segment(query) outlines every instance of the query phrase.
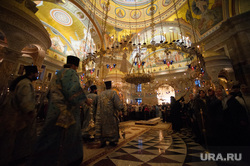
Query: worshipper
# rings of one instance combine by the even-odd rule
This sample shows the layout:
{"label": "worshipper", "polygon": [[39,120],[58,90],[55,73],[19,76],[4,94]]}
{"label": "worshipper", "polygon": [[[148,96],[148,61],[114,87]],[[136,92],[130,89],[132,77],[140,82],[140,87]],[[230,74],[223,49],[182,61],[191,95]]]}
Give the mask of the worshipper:
{"label": "worshipper", "polygon": [[167,105],[164,103],[162,106],[162,110],[161,108],[162,112],[162,122],[165,123],[166,121],[166,115]]}
{"label": "worshipper", "polygon": [[182,101],[183,100],[184,102],[184,98],[182,97],[178,100],[176,100],[172,95],[170,98],[171,102],[171,106],[170,104],[171,110],[171,114],[172,124],[172,128],[174,132],[179,132],[182,126],[181,117],[181,112],[180,112],[182,107],[181,106],[180,101]]}
{"label": "worshipper", "polygon": [[87,105],[91,105],[91,99],[87,99],[85,94],[83,90],[80,85],[79,78],[76,71],[79,65],[79,61],[80,59],[74,56],[67,56],[67,64],[64,65],[64,68],[57,72],[50,83],[48,96],[49,98],[49,106],[44,126],[38,139],[35,145],[34,151],[30,161],[29,165],[34,166],[53,166],[58,165],[62,166],[67,165],[78,165],[82,162],[83,156],[83,146],[81,136],[80,111],[80,105],[85,101]]}
{"label": "worshipper", "polygon": [[[95,85],[91,85],[90,88],[90,94],[87,95],[88,98],[92,99],[93,103],[92,103],[91,107],[85,107],[86,109],[83,113],[83,117],[82,132],[83,130],[82,136],[85,142],[92,141],[94,140],[93,132],[94,128],[94,125],[96,113],[98,99],[97,90],[97,86]],[[91,131],[91,135],[90,133]]]}
{"label": "worshipper", "polygon": [[250,137],[250,96],[249,89],[245,84],[241,84],[240,86],[240,90],[242,94],[242,98],[244,99],[244,105],[247,113],[248,119],[248,133]]}
{"label": "worshipper", "polygon": [[95,123],[96,131],[96,138],[100,139],[101,142],[100,147],[102,147],[106,146],[106,141],[109,141],[109,145],[112,146],[116,146],[119,140],[119,125],[118,112],[122,110],[123,108],[123,104],[120,100],[118,95],[117,95],[116,91],[112,90],[111,89],[112,85],[110,80],[105,82],[106,88],[106,90],[104,91],[99,95],[98,104],[96,115],[96,125]]}
{"label": "worshipper", "polygon": [[202,144],[206,143],[206,126],[205,122],[207,117],[207,104],[208,98],[204,90],[199,90],[199,92],[198,96],[196,96],[194,103],[194,114],[196,118],[199,130],[199,133],[197,133],[197,137],[196,139],[198,143]]}
{"label": "worshipper", "polygon": [[195,101],[194,95],[195,94],[191,93],[189,95],[189,101],[187,105],[189,106],[187,106],[188,112],[188,116],[190,120],[190,125],[192,129],[192,131],[194,134],[196,138],[195,138],[196,140],[198,136],[199,138],[199,129],[197,119],[195,115],[194,109],[194,105]]}
{"label": "worshipper", "polygon": [[221,102],[222,114],[222,118],[220,119],[218,118],[216,129],[217,133],[218,133],[216,143],[217,141],[217,145],[230,145],[231,137],[230,131],[228,131],[228,127],[227,126],[231,124],[227,124],[228,122],[226,120],[228,116],[227,110],[228,110],[227,102],[230,97],[231,99],[231,96],[226,94],[226,93],[223,87],[221,86],[218,87],[216,87],[215,94],[216,98]]}
{"label": "worshipper", "polygon": [[[208,92],[208,97],[207,104],[206,102],[207,107],[206,128],[206,132],[208,143],[208,145],[220,145],[221,143],[221,139],[222,135],[221,135],[223,128],[223,110],[222,101],[217,98],[215,94],[215,91],[211,89],[209,89]],[[217,89],[219,88],[218,86]]]}
{"label": "worshipper", "polygon": [[156,113],[156,117],[160,117],[160,114],[159,105],[155,105]]}
{"label": "worshipper", "polygon": [[123,104],[124,108],[123,121],[127,121],[128,119],[128,104],[125,103]]}
{"label": "worshipper", "polygon": [[[37,80],[38,75],[38,71],[37,66],[25,66],[25,75],[21,76],[17,78],[11,83],[10,88],[10,95],[6,97],[8,97],[8,101],[5,106],[5,108],[1,108],[0,133],[0,165],[13,165],[24,164],[31,153],[36,137],[36,133],[35,120],[36,114],[35,107],[36,109],[35,94],[32,82],[33,81]],[[7,116],[2,116],[3,111],[6,110]]]}
{"label": "worshipper", "polygon": [[241,93],[239,90],[239,85],[234,85],[231,90],[231,91],[228,96],[228,99],[226,103],[227,106],[225,111],[224,109],[225,114],[224,115],[225,123],[227,124],[226,128],[227,127],[228,136],[230,136],[227,141],[229,145],[245,145],[249,144],[248,135],[248,119],[246,110],[244,106],[239,102],[239,98],[241,97]]}

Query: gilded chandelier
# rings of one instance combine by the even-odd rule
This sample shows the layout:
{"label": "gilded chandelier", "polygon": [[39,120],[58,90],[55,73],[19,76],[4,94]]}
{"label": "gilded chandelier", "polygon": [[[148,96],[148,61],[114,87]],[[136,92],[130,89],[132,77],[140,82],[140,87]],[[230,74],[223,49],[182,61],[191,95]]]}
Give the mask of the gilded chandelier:
{"label": "gilded chandelier", "polygon": [[141,60],[140,45],[139,48],[139,52],[138,52],[133,60],[131,68],[129,73],[124,77],[124,81],[128,82],[129,83],[137,85],[140,84],[151,82],[154,80],[154,76],[148,73],[145,73],[144,66],[145,62]]}

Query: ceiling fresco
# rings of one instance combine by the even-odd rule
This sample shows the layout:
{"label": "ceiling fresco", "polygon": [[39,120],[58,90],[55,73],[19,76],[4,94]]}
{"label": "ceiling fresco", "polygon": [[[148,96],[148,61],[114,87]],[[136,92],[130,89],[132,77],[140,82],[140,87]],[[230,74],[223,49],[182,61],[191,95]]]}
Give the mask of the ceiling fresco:
{"label": "ceiling fresco", "polygon": [[41,1],[35,1],[39,10],[36,14],[41,21],[44,25],[50,35],[51,40],[52,44],[50,49],[62,55],[73,55],[77,56],[82,59],[86,57],[86,53],[95,51],[95,44],[91,36],[95,36],[96,34],[95,30],[91,27],[85,26],[88,25],[88,20],[84,13],[72,4],[67,3],[67,5],[61,6],[53,3]]}
{"label": "ceiling fresco", "polygon": [[[183,34],[184,36],[188,36],[195,42],[194,40],[198,41],[203,38],[209,33],[210,33],[219,27],[220,23],[223,21],[222,0],[189,0],[190,4],[189,5],[187,0],[155,0],[153,5],[154,9],[154,22],[156,25],[165,23],[174,22],[178,23],[177,18],[179,18],[181,28],[185,28],[191,30],[192,25],[196,34],[196,39],[192,39],[193,33]],[[134,0],[116,0],[110,1],[110,6],[106,9],[106,4],[108,0],[98,0],[101,1],[93,4],[93,0],[82,0],[82,2],[86,4],[87,7],[96,13],[96,19],[99,20],[100,26],[104,25],[103,24],[103,20],[105,11],[108,10],[108,16],[106,29],[106,33],[111,37],[116,37],[119,41],[125,36],[130,33],[137,33],[150,26],[151,22],[151,17],[150,12],[151,2],[146,0],[139,0],[135,2]],[[168,35],[170,29],[168,28],[163,30]],[[176,3],[177,15],[175,9],[174,2]],[[177,24],[175,27],[179,27]],[[150,37],[150,33],[148,33]]]}
{"label": "ceiling fresco", "polygon": [[[180,39],[186,40],[191,43],[201,39],[202,37],[221,23],[223,19],[222,4],[222,0],[189,0],[190,4],[189,5],[187,0],[153,0],[155,31],[153,35],[150,27],[151,21],[151,13],[150,9],[151,5],[151,0],[109,0],[110,3],[109,7],[105,6],[108,0],[70,0],[63,3],[57,4],[41,1],[35,1],[39,10],[36,14],[48,31],[51,37],[52,43],[51,49],[65,55],[69,54],[73,54],[81,58],[85,57],[87,52],[94,52],[96,49],[96,44],[98,49],[100,48],[100,43],[95,44],[93,37],[100,41],[96,31],[88,18],[89,17],[97,22],[97,27],[101,28],[104,24],[103,20],[106,12],[108,12],[108,16],[105,33],[103,36],[104,44],[104,48],[111,48],[114,44],[115,40],[121,41],[129,35],[133,35],[133,43],[144,42],[148,44],[154,39],[155,41],[158,38],[164,41],[170,41]],[[196,39],[194,39],[192,29],[192,24],[196,33]],[[127,56],[127,59],[131,61],[135,53]],[[149,49],[146,55],[150,57],[151,51]],[[177,15],[175,9],[174,2],[176,3]],[[81,9],[78,8],[80,4]]]}
{"label": "ceiling fresco", "polygon": [[[151,5],[151,1],[147,0],[139,0],[135,2],[134,0],[113,0],[113,1],[107,0],[95,0],[99,2],[94,3],[96,2],[92,0],[82,0],[82,1],[93,12],[95,9],[96,16],[102,19],[104,18],[106,11],[108,11],[108,16],[107,23],[122,29],[126,28],[130,28],[134,29],[139,28],[143,28],[146,26],[144,25],[149,26],[151,22],[151,10],[150,12]],[[164,20],[171,16],[174,12],[175,11],[173,1],[171,0],[154,0],[153,8],[154,16],[155,23],[159,23],[162,20]],[[186,0],[175,0],[176,6],[178,10],[182,5],[184,5]],[[105,7],[108,1],[110,2],[110,3],[109,7]]]}
{"label": "ceiling fresco", "polygon": [[[223,21],[223,17],[222,0],[190,0],[190,4],[187,3],[180,8],[177,12],[178,17],[183,21],[189,24],[192,24],[195,30],[200,33],[198,35],[202,36]],[[167,21],[173,21],[177,19],[176,15],[171,15],[173,16],[169,17]]]}

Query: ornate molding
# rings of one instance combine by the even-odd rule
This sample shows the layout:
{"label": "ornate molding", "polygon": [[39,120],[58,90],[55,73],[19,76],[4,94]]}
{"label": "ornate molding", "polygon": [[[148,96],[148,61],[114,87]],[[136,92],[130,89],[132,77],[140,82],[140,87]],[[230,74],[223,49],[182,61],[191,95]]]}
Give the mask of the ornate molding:
{"label": "ornate molding", "polygon": [[219,47],[217,46],[219,45],[224,42],[224,43],[228,40],[233,36],[240,32],[247,31],[249,31],[250,29],[250,12],[246,12],[246,13],[241,14],[231,18],[222,23],[221,27],[202,40],[200,41],[205,44],[205,51],[210,50],[214,50]]}
{"label": "ornate molding", "polygon": [[[9,47],[18,51],[28,45],[32,44],[40,46],[43,50],[47,50],[50,46],[51,45],[51,41],[48,33],[38,18],[34,18],[35,15],[31,16],[28,14],[19,9],[14,6],[1,4],[0,9],[0,29],[3,31],[6,36],[8,44],[8,48]],[[20,44],[19,46],[16,44]]]}

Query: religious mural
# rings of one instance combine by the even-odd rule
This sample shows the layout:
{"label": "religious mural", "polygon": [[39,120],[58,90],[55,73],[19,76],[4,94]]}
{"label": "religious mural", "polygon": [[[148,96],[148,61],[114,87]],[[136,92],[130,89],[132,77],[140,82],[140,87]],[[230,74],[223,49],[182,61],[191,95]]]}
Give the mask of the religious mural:
{"label": "religious mural", "polygon": [[142,58],[144,62],[145,61],[146,62],[144,67],[146,68],[150,68],[151,67],[164,65],[164,64],[163,60],[167,60],[168,62],[177,63],[183,62],[185,59],[184,53],[176,50],[170,50],[170,53],[168,54],[166,54],[164,49],[158,51],[150,53],[147,51],[144,53],[147,54],[146,58]]}
{"label": "religious mural", "polygon": [[108,8],[106,4],[107,4],[107,1],[105,0],[100,0],[100,3],[99,3],[101,7],[104,11],[110,11],[111,8],[109,4]]}
{"label": "religious mural", "polygon": [[124,9],[120,7],[116,8],[115,11],[116,16],[118,16],[120,18],[124,18],[126,15],[126,13]]}
{"label": "religious mural", "polygon": [[[146,14],[149,16],[153,15],[152,14],[151,7],[151,4],[146,10]],[[158,7],[155,3],[153,6],[153,14],[155,14],[158,8]]]}
{"label": "religious mural", "polygon": [[141,16],[141,11],[139,10],[132,10],[130,14],[131,18],[135,19],[139,19]]}
{"label": "religious mural", "polygon": [[85,16],[82,12],[78,11],[76,13],[77,17],[81,20],[85,18]]}
{"label": "religious mural", "polygon": [[[95,45],[91,36],[91,32],[87,33],[87,30],[85,29],[83,30],[85,35],[87,35],[87,37],[82,39],[78,38],[78,40],[76,40],[72,37],[70,35],[70,40],[68,43],[65,39],[61,34],[54,29],[52,29],[48,27],[46,27],[46,29],[50,35],[51,41],[51,47],[50,49],[60,54],[67,55],[75,55],[80,58],[86,58],[86,53],[92,52],[92,53],[96,50]],[[75,34],[77,36],[78,36],[76,32]],[[72,49],[73,47],[73,51]]]}
{"label": "religious mural", "polygon": [[[189,10],[186,11],[186,20],[190,23],[193,17],[193,21],[192,22],[195,28],[199,31],[201,35],[208,31],[210,29],[223,20],[222,4],[222,0],[215,0],[213,4],[210,0],[193,0],[190,5],[191,7],[191,11]],[[192,11],[192,15],[191,13]]]}
{"label": "religious mural", "polygon": [[[92,28],[88,31],[83,22],[85,21],[86,17],[82,11],[76,7],[74,7],[74,11],[72,11],[66,7],[64,8],[58,5],[51,3],[43,2],[43,4],[38,6],[39,10],[36,14],[43,24],[50,36],[51,42],[51,46],[50,50],[54,52],[63,56],[70,55],[75,55],[81,59],[85,59],[87,53],[92,52],[96,51],[94,42],[92,37],[96,35],[96,31]],[[44,17],[45,13],[50,13],[49,17]],[[67,5],[72,7],[72,3]],[[41,4],[38,0],[37,4]],[[53,56],[55,58],[59,58],[54,55]]]}
{"label": "religious mural", "polygon": [[164,7],[168,6],[171,2],[173,0],[162,0],[162,4]]}

